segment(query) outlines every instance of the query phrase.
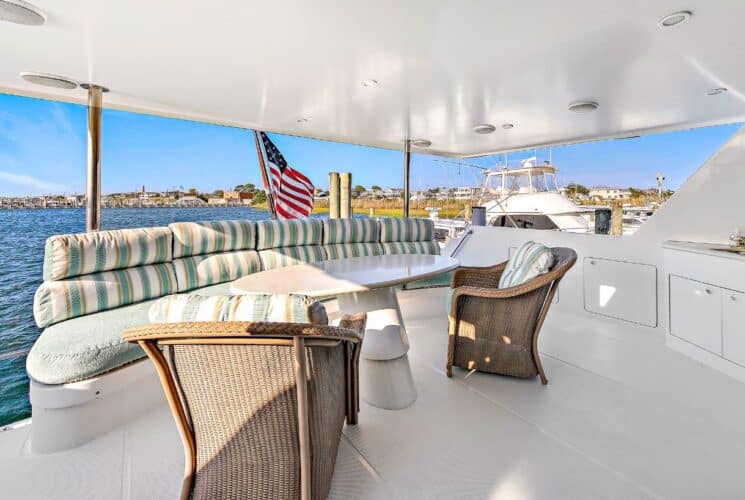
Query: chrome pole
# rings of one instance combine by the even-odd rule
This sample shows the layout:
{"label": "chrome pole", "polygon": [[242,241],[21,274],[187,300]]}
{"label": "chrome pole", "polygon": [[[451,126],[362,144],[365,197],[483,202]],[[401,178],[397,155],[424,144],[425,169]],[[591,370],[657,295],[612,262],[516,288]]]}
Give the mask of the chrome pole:
{"label": "chrome pole", "polygon": [[91,85],[88,88],[88,125],[87,158],[86,205],[86,232],[98,231],[100,227],[101,187],[101,133],[102,99],[103,87]]}
{"label": "chrome pole", "polygon": [[411,144],[409,139],[405,139],[404,158],[404,190],[403,213],[404,218],[409,218],[410,214],[410,154],[411,156],[410,148]]}

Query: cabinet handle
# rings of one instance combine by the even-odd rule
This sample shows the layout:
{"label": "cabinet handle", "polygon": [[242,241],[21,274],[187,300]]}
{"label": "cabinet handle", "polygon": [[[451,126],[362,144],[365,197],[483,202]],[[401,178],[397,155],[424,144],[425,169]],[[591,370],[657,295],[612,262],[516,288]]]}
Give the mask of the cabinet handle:
{"label": "cabinet handle", "polygon": [[737,297],[733,294],[731,294],[730,297],[732,301],[736,301],[737,299]]}
{"label": "cabinet handle", "polygon": [[596,265],[596,261],[592,260],[590,262],[591,265]]}
{"label": "cabinet handle", "polygon": [[710,288],[706,288],[705,291],[705,292],[707,295],[711,295],[712,294],[712,290]]}

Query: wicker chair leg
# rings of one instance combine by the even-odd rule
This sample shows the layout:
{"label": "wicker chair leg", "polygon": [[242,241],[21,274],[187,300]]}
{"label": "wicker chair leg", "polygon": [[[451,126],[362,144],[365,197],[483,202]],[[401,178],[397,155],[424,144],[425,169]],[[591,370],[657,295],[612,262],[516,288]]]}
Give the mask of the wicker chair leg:
{"label": "wicker chair leg", "polygon": [[452,378],[452,369],[454,358],[455,344],[456,340],[455,321],[451,314],[449,321],[449,337],[447,358],[446,369],[446,375],[448,378]]}
{"label": "wicker chair leg", "polygon": [[534,361],[538,371],[542,384],[543,385],[547,385],[548,381],[546,376],[536,347],[532,351]]}
{"label": "wicker chair leg", "polygon": [[295,354],[295,376],[297,399],[298,437],[300,461],[300,486],[301,500],[311,500],[312,489],[311,484],[311,460],[308,403],[308,394],[306,372],[307,374],[307,362],[304,337],[293,337],[293,342]]}

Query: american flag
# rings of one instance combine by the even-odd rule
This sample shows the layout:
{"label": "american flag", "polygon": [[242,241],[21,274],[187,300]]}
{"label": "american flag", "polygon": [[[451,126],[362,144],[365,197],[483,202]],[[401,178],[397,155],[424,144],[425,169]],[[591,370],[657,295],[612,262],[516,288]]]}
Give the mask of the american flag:
{"label": "american flag", "polygon": [[289,166],[281,153],[264,132],[260,132],[261,139],[266,156],[266,161],[273,192],[275,209],[278,216],[287,219],[307,217],[311,213],[314,202],[314,185],[306,176]]}

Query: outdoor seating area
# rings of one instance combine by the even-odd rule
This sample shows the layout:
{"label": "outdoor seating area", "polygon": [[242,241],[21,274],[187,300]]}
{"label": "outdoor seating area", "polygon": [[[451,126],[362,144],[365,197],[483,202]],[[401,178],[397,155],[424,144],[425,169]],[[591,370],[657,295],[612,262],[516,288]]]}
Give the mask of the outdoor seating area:
{"label": "outdoor seating area", "polygon": [[39,327],[45,328],[28,356],[27,369],[32,380],[45,384],[64,384],[92,378],[145,356],[141,349],[122,340],[120,335],[127,328],[149,323],[147,313],[156,298],[176,293],[193,292],[202,295],[228,294],[231,282],[243,276],[272,268],[353,256],[414,253],[439,254],[431,221],[423,219],[361,219],[317,219],[274,221],[238,221],[174,223],[165,228],[132,229],[54,236],[46,243],[44,263],[44,283],[37,291],[34,304],[34,315]]}

